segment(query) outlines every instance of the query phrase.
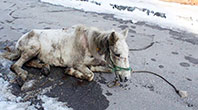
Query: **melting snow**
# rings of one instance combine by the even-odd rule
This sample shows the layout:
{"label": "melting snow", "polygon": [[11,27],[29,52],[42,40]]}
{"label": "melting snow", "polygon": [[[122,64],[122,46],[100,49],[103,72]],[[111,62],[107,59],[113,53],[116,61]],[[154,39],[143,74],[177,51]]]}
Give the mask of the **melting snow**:
{"label": "melting snow", "polygon": [[[2,72],[0,72],[0,110],[38,110],[36,109],[40,106],[38,105],[34,105],[27,101],[28,102],[22,102],[22,98],[20,97],[18,97],[12,94],[11,91],[9,84],[10,83],[6,80],[4,80],[6,75],[7,77],[8,75],[8,79],[14,79],[15,75],[9,69],[9,68],[12,63],[12,62],[1,57],[0,58],[0,71],[4,71]],[[47,96],[41,94],[44,94],[46,90],[44,89],[40,95],[37,97],[43,101],[42,106],[44,109],[45,110],[72,110],[72,108],[68,108],[65,103],[59,101],[55,98],[51,98]]]}
{"label": "melting snow", "polygon": [[[130,20],[135,23],[136,22],[140,21],[141,22],[145,22],[161,26],[162,27],[173,29],[178,29],[195,33],[198,33],[198,13],[197,15],[198,10],[198,6],[184,5],[175,3],[163,2],[159,0],[94,0],[46,0],[42,0],[40,1],[45,2],[57,5],[61,5],[67,7],[78,9],[86,11],[101,13],[114,14],[115,18],[120,18],[124,20]],[[116,8],[112,6],[114,5],[118,6],[123,6],[122,9]],[[159,13],[164,15],[167,17],[158,17]],[[123,7],[131,7],[125,9]]]}

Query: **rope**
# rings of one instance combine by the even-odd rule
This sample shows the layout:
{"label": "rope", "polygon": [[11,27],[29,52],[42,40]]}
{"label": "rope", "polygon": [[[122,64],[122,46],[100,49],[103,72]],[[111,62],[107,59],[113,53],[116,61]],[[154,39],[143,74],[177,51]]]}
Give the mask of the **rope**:
{"label": "rope", "polygon": [[148,46],[142,48],[136,49],[129,49],[129,51],[139,51],[144,50],[152,46],[155,42],[150,43]]}
{"label": "rope", "polygon": [[[160,78],[170,85],[179,96],[183,98],[187,97],[187,95],[188,95],[186,91],[179,90],[171,83],[163,77],[156,73],[149,71],[132,71],[132,73],[146,73],[154,75]],[[117,86],[121,85],[120,84],[118,79],[117,78],[113,81],[108,83],[107,86],[110,88]]]}
{"label": "rope", "polygon": [[170,85],[171,87],[172,85],[172,87],[178,95],[179,91],[172,83],[171,83],[163,77],[156,73],[149,71],[132,71],[132,73],[147,73],[152,74],[160,78]]}

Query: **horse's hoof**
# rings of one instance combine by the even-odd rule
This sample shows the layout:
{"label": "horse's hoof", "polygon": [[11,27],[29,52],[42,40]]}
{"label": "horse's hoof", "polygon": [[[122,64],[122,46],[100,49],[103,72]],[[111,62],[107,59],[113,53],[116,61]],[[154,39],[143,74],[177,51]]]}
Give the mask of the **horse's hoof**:
{"label": "horse's hoof", "polygon": [[45,76],[48,76],[50,73],[50,69],[46,67],[44,67],[41,69],[41,73]]}
{"label": "horse's hoof", "polygon": [[18,80],[16,80],[19,86],[22,87],[25,82],[28,78],[28,72],[26,71],[21,72],[18,76],[17,79]]}
{"label": "horse's hoof", "polygon": [[24,70],[20,72],[19,75],[23,81],[26,81],[28,76],[28,72]]}
{"label": "horse's hoof", "polygon": [[92,81],[94,78],[94,74],[90,74],[88,77],[88,81]]}
{"label": "horse's hoof", "polygon": [[17,76],[16,81],[20,88],[21,87],[22,87],[25,81],[20,77],[18,77]]}

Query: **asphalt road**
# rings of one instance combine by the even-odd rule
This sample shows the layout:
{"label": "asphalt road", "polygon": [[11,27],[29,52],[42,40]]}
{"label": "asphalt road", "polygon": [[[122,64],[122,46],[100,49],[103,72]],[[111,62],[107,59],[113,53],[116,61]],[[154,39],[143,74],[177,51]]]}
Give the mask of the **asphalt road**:
{"label": "asphalt road", "polygon": [[[113,74],[96,73],[96,76],[93,82],[82,81],[63,74],[63,69],[53,67],[49,76],[45,77],[40,74],[40,70],[24,67],[26,69],[31,73],[33,73],[34,79],[37,80],[36,87],[27,93],[32,92],[33,97],[25,99],[30,101],[34,104],[42,104],[37,98],[36,96],[40,89],[50,88],[50,91],[45,92],[45,95],[58,98],[61,102],[67,102],[68,106],[76,110],[142,110],[198,110],[198,35],[185,31],[165,29],[158,26],[150,25],[147,23],[141,22],[134,24],[129,21],[124,21],[119,19],[115,19],[113,15],[92,13],[48,4],[40,2],[36,0],[19,0],[15,1],[11,0],[1,0],[0,3],[0,50],[7,45],[12,45],[23,34],[33,29],[45,29],[69,27],[69,26],[77,24],[84,24],[90,26],[94,26],[106,30],[114,29],[119,31],[125,28],[129,28],[129,34],[127,40],[129,47],[134,49],[143,47],[148,45],[152,42],[155,42],[153,46],[145,50],[130,52],[129,56],[130,64],[134,70],[147,70],[155,72],[163,76],[181,90],[186,90],[189,95],[187,98],[180,98],[169,85],[162,80],[155,76],[147,74],[133,74],[132,78],[127,82],[121,84],[121,86],[110,88],[107,87],[107,83],[115,78]],[[26,96],[27,92],[22,92],[17,84],[13,84],[12,92],[18,96]],[[9,69],[6,70],[1,67],[0,71],[6,73]]]}

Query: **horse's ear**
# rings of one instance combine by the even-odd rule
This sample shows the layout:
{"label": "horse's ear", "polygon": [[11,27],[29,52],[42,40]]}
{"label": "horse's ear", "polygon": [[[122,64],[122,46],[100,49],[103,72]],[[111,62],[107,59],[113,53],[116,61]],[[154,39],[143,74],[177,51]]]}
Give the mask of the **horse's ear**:
{"label": "horse's ear", "polygon": [[128,31],[129,31],[127,27],[126,29],[121,32],[121,33],[124,37],[125,39],[128,35]]}
{"label": "horse's ear", "polygon": [[109,45],[112,46],[116,43],[119,38],[116,36],[115,32],[111,32],[110,36],[109,37]]}

